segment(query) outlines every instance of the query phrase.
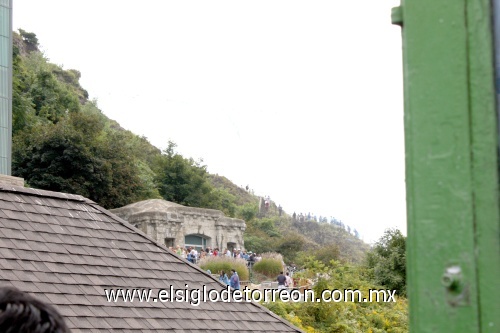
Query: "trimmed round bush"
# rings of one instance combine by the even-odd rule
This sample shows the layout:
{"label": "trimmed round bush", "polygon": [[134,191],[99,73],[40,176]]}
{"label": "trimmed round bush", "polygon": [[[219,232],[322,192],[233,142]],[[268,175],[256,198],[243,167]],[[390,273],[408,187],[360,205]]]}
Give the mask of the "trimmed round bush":
{"label": "trimmed round bush", "polygon": [[219,274],[222,269],[227,275],[229,278],[231,275],[231,270],[235,269],[238,274],[240,281],[249,281],[249,273],[245,259],[235,259],[230,257],[222,256],[213,257],[215,256],[209,256],[202,259],[199,264],[202,269],[206,270],[210,270],[212,274]]}

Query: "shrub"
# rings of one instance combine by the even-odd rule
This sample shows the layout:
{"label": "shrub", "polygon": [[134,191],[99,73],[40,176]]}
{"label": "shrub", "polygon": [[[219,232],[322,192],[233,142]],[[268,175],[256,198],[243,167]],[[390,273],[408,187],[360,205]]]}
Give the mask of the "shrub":
{"label": "shrub", "polygon": [[[261,253],[274,250],[274,248],[272,242],[268,241],[267,242],[267,237],[264,237],[249,235],[245,233],[244,236],[244,240],[245,248],[252,251],[256,253]],[[248,223],[247,226],[248,228]]]}
{"label": "shrub", "polygon": [[224,256],[216,256],[218,257],[211,256],[201,259],[200,263],[200,267],[205,270],[210,270],[214,274],[218,274],[222,269],[230,278],[231,274],[231,269],[235,269],[238,274],[240,281],[249,281],[249,273],[244,259],[236,259]]}
{"label": "shrub", "polygon": [[279,253],[275,252],[264,252],[266,253],[262,253],[261,256],[262,258],[279,260],[282,264],[283,260],[283,256]]}
{"label": "shrub", "polygon": [[262,257],[262,259],[253,265],[253,269],[254,271],[265,275],[272,278],[276,277],[279,273],[283,271],[283,268],[282,261],[278,259],[274,258],[267,257]]}
{"label": "shrub", "polygon": [[239,207],[237,213],[237,217],[249,222],[254,219],[258,212],[258,208],[256,204],[252,203],[248,203]]}

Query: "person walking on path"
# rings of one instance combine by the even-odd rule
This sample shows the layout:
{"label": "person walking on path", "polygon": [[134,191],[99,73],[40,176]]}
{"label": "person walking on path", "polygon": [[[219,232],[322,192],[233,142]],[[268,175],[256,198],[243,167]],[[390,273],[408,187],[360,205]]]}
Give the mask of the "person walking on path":
{"label": "person walking on path", "polygon": [[293,279],[289,276],[289,272],[287,272],[286,275],[286,280],[285,284],[287,288],[292,289],[293,289]]}
{"label": "person walking on path", "polygon": [[224,271],[220,271],[219,281],[220,281],[225,284],[228,285],[230,284],[229,279],[227,275]]}
{"label": "person walking on path", "polygon": [[284,274],[283,276],[283,272],[280,272],[280,273],[277,278],[278,285],[278,289],[286,289],[286,278]]}
{"label": "person walking on path", "polygon": [[230,286],[234,289],[240,290],[240,282],[239,277],[235,269],[231,269],[232,273],[230,280]]}

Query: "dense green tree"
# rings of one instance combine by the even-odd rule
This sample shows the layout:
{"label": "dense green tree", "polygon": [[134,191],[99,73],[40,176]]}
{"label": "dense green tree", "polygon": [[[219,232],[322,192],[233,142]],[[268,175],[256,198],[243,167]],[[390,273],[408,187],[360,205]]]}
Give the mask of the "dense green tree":
{"label": "dense green tree", "polygon": [[29,136],[17,136],[14,146],[13,155],[13,172],[15,176],[23,177],[30,186],[38,188],[69,193],[77,193],[99,202],[102,197],[102,190],[108,188],[111,170],[104,160],[95,156],[81,133],[73,130],[67,122],[62,122],[57,125],[45,124],[34,127]]}
{"label": "dense green tree", "polygon": [[369,268],[373,270],[373,276],[376,283],[383,285],[390,289],[397,290],[399,295],[406,295],[406,237],[397,229],[388,229],[375,245],[371,251],[367,253],[366,263]]}
{"label": "dense green tree", "polygon": [[220,210],[227,216],[231,217],[235,217],[236,211],[236,206],[235,202],[236,200],[235,196],[230,193],[224,188],[213,188],[211,192],[208,195],[208,199],[207,206],[212,209],[216,209]]}
{"label": "dense green tree", "polygon": [[301,235],[295,232],[289,232],[279,241],[276,247],[277,252],[283,255],[286,262],[291,263],[295,263],[297,256],[300,252],[304,250],[304,247],[307,242],[305,238]]}
{"label": "dense green tree", "polygon": [[260,253],[271,252],[276,251],[274,244],[267,239],[258,235],[255,235],[251,233],[246,232],[244,235],[244,239],[245,247],[247,250],[252,251],[256,253]]}
{"label": "dense green tree", "polygon": [[206,167],[199,162],[196,162],[192,159],[187,159],[175,152],[176,143],[169,141],[168,146],[157,160],[157,182],[160,194],[166,200],[189,206],[204,207],[208,207],[210,202],[209,196],[213,188],[208,181]]}
{"label": "dense green tree", "polygon": [[136,162],[124,145],[124,138],[120,132],[112,130],[105,130],[105,122],[98,114],[85,112],[71,114],[56,124],[48,123],[41,123],[27,131],[19,133],[15,138],[13,153],[13,172],[16,176],[23,177],[29,185],[38,188],[82,195],[95,201],[107,208],[119,207],[135,201],[143,186],[140,180],[138,168]]}
{"label": "dense green tree", "polygon": [[38,38],[37,38],[35,33],[31,32],[26,32],[26,31],[22,29],[18,29],[19,33],[23,40],[25,42],[31,46],[35,48],[39,47],[38,46]]}
{"label": "dense green tree", "polygon": [[246,204],[239,206],[238,210],[237,211],[237,216],[242,219],[248,222],[254,219],[258,213],[258,209],[257,204],[253,203],[246,203]]}

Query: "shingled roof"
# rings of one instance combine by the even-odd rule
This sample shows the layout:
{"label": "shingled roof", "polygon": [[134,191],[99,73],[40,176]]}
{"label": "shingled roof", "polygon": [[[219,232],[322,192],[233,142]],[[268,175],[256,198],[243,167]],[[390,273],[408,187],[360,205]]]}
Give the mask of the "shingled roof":
{"label": "shingled roof", "polygon": [[79,196],[0,184],[0,286],[14,286],[56,306],[66,319],[68,326],[75,332],[229,332],[299,332],[301,331],[256,303],[242,303],[206,302],[196,306],[183,302],[108,302],[104,293],[105,288],[150,288],[156,291],[171,285],[175,288],[183,289],[186,283],[192,288],[222,288],[218,282],[199,268],[177,256],[124,221],[86,198]]}

